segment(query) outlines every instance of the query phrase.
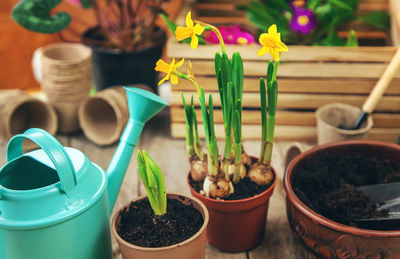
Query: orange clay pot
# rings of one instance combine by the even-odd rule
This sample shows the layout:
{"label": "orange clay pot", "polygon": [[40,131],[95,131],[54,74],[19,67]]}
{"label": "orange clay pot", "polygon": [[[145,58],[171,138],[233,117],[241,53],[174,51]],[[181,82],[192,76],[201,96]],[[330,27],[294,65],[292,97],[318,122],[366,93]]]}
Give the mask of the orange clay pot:
{"label": "orange clay pot", "polygon": [[274,190],[277,180],[276,172],[273,168],[274,180],[272,184],[267,190],[260,194],[250,198],[238,200],[227,200],[227,201],[208,198],[200,194],[193,189],[189,182],[189,172],[187,179],[192,195],[204,203],[208,210],[210,215],[210,219],[207,231],[207,242],[221,250],[227,252],[240,252],[252,249],[259,245],[263,239],[265,230],[269,200]]}
{"label": "orange clay pot", "polygon": [[[171,199],[176,199],[181,201],[185,204],[192,204],[202,214],[204,221],[203,225],[197,233],[188,239],[176,244],[164,247],[151,248],[149,247],[142,247],[131,244],[122,239],[117,232],[116,226],[120,219],[120,213],[122,209],[117,213],[115,215],[112,222],[112,232],[117,241],[124,259],[198,259],[205,259],[206,239],[206,230],[209,219],[209,215],[207,209],[203,203],[197,199],[183,194],[175,193],[167,193],[167,197]],[[133,202],[142,200],[148,196],[143,196],[131,201]]]}
{"label": "orange clay pot", "polygon": [[348,258],[361,259],[372,258],[376,259],[383,258],[400,258],[400,231],[382,231],[363,229],[349,226],[338,223],[328,219],[312,210],[303,203],[295,194],[293,190],[292,181],[299,170],[302,166],[303,162],[310,159],[317,159],[320,154],[334,151],[346,154],[355,153],[375,156],[384,158],[395,162],[400,160],[400,146],[388,143],[373,141],[359,140],[357,141],[348,141],[332,143],[314,148],[297,156],[290,164],[284,176],[284,185],[287,196],[287,214],[288,220],[293,231],[300,239],[307,249],[313,254],[319,258],[324,258],[341,259]]}

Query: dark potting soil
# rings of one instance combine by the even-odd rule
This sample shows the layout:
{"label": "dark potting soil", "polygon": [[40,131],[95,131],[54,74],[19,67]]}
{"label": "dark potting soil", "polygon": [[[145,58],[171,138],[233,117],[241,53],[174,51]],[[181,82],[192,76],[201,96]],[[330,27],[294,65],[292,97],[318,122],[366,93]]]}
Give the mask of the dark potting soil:
{"label": "dark potting soil", "polygon": [[199,231],[203,224],[204,220],[200,212],[191,205],[184,205],[181,201],[174,199],[167,199],[167,213],[161,216],[156,216],[153,211],[147,198],[140,201],[132,203],[121,212],[121,216],[119,224],[117,226],[117,232],[124,240],[132,244],[143,247],[163,247],[179,243],[191,237]]}
{"label": "dark potting soil", "polygon": [[[239,183],[237,184],[233,184],[234,188],[234,193],[225,198],[224,200],[237,200],[249,198],[259,194],[263,192],[269,188],[272,184],[272,183],[268,185],[258,185],[250,180],[250,178],[246,177],[242,179],[241,179]],[[189,178],[189,182],[192,187],[196,192],[200,193],[203,188],[203,182],[205,181],[194,181],[190,176]]]}
{"label": "dark potting soil", "polygon": [[392,162],[388,160],[372,157],[368,157],[356,154],[343,156],[337,153],[330,153],[305,162],[293,180],[293,187],[295,193],[303,203],[316,212],[332,220],[346,225],[357,226],[355,219],[363,219],[386,215],[387,211],[377,211],[375,203],[370,200],[362,191],[355,189],[359,186],[400,181],[400,167]]}

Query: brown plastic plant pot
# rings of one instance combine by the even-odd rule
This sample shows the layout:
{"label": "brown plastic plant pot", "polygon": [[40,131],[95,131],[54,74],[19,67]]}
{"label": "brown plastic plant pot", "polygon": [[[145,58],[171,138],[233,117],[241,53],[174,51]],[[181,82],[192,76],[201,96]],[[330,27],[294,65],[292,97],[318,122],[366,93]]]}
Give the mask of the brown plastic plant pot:
{"label": "brown plastic plant pot", "polygon": [[300,239],[305,247],[313,254],[319,258],[400,258],[400,231],[382,231],[357,228],[338,223],[328,219],[312,210],[303,203],[295,194],[293,190],[292,181],[305,161],[312,159],[318,159],[319,156],[333,151],[345,154],[356,153],[366,155],[371,155],[381,157],[399,163],[400,151],[400,146],[392,144],[375,141],[359,140],[354,140],[327,144],[314,148],[297,156],[289,165],[284,177],[284,185],[287,196],[287,215],[289,223],[293,231]]}
{"label": "brown plastic plant pot", "polygon": [[[120,209],[115,215],[112,222],[112,232],[117,241],[122,255],[124,259],[198,259],[205,259],[206,239],[206,230],[209,220],[209,215],[206,207],[202,202],[197,199],[184,194],[176,193],[167,193],[167,197],[170,199],[176,199],[188,204],[192,204],[202,214],[204,221],[203,225],[197,233],[188,239],[176,244],[164,247],[151,248],[147,247],[142,247],[131,244],[122,239],[117,232],[116,227],[120,219],[120,214],[123,208]],[[131,201],[134,202],[139,201],[144,199],[148,196],[143,196]]]}
{"label": "brown plastic plant pot", "polygon": [[250,198],[238,200],[219,200],[206,197],[200,194],[193,189],[189,182],[189,173],[187,179],[192,195],[202,201],[208,209],[210,216],[210,220],[207,231],[207,239],[208,243],[225,252],[243,252],[254,248],[260,244],[264,236],[269,200],[274,190],[277,180],[276,172],[273,168],[274,180],[272,184],[267,190],[260,194]]}

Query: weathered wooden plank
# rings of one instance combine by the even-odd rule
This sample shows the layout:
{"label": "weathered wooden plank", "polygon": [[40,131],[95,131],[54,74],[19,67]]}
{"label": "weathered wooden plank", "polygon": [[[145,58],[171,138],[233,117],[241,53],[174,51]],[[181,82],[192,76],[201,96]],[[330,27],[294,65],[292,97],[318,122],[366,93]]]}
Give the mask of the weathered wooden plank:
{"label": "weathered wooden plank", "polygon": [[[318,62],[322,61],[327,62],[389,62],[396,51],[396,47],[362,47],[354,48],[344,47],[308,46],[289,46],[289,52],[282,53],[282,62],[296,61],[307,62],[309,61]],[[220,51],[219,45],[203,45],[194,50],[187,44],[181,44],[172,39],[167,42],[167,57],[182,58],[193,60],[208,60],[213,61],[215,53]],[[235,52],[239,52],[241,54],[243,61],[259,61],[267,63],[264,56],[258,57],[256,52],[260,49],[260,45],[227,45],[226,50],[229,57]]]}
{"label": "weathered wooden plank", "polygon": [[[312,126],[316,124],[315,114],[312,112],[283,111],[279,110],[276,115],[276,125],[291,125],[308,126]],[[261,114],[259,110],[243,110],[242,115],[242,124],[261,124]],[[175,106],[171,108],[171,120],[174,124],[176,122],[181,123],[185,123],[185,116],[183,108]],[[223,116],[221,110],[214,110],[214,119],[215,123],[223,123]],[[198,121],[202,121],[201,109],[196,108],[196,114]],[[400,114],[399,119],[400,121]],[[400,128],[400,122],[399,125]]]}
{"label": "weathered wooden plank", "polygon": [[[359,107],[361,107],[365,100],[365,96],[337,94],[338,95],[330,94],[298,94],[282,93],[278,95],[278,109],[315,109],[325,104],[338,102],[353,105]],[[386,111],[393,112],[400,111],[400,96],[384,96],[375,109],[375,111]],[[260,98],[258,93],[243,93],[243,107],[250,108],[260,108]],[[176,92],[171,92],[171,106],[181,106],[182,102],[180,94]],[[220,107],[220,100],[219,93],[215,92],[211,92],[215,107]],[[192,94],[184,91],[183,95],[186,100],[190,100]],[[198,98],[194,98],[194,104],[199,107],[199,102]]]}
{"label": "weathered wooden plank", "polygon": [[389,0],[390,9],[389,7],[391,18],[391,35],[393,43],[393,45],[398,46],[400,43],[400,2],[397,0]]}
{"label": "weathered wooden plank", "polygon": [[[299,126],[277,125],[275,128],[275,139],[278,140],[290,141],[288,140],[297,141],[315,141],[317,136],[316,127],[312,126]],[[400,128],[372,128],[367,137],[368,139],[389,142],[393,143],[397,143],[400,133]],[[242,135],[244,139],[261,139],[261,125],[242,125]],[[186,133],[185,132],[185,123],[172,123],[171,127],[171,131],[172,137],[177,138],[184,138]],[[217,139],[222,139],[225,137],[224,128],[223,124],[215,124],[215,130]],[[199,123],[199,134],[201,138],[204,138],[204,134],[203,125]]]}
{"label": "weathered wooden plank", "polygon": [[[310,77],[319,78],[330,78],[334,77],[341,78],[360,78],[377,79],[381,77],[387,66],[385,63],[310,63],[300,62],[296,63],[282,62],[279,67],[278,76],[283,77],[310,78]],[[243,67],[245,76],[265,76],[268,63],[266,58],[265,62],[249,61],[244,61]],[[196,75],[215,75],[215,70],[214,63],[206,60],[197,60],[192,62],[193,70]],[[188,67],[186,62],[182,67],[181,71],[187,71]],[[393,77],[399,79],[400,77],[400,70]]]}
{"label": "weathered wooden plank", "polygon": [[[349,78],[345,79],[341,78],[306,78],[308,79],[300,78],[287,78],[279,77],[278,87],[279,93],[322,93],[345,94],[363,94],[368,95],[376,84],[378,80],[355,78]],[[196,79],[200,85],[204,88],[205,91],[217,91],[218,87],[216,77],[212,75],[208,76],[197,76]],[[266,77],[261,75],[254,77],[245,77],[243,86],[244,92],[259,92],[259,83],[260,77]],[[186,80],[180,80],[178,85],[173,85],[172,90],[177,92],[184,91],[189,91],[194,93],[195,91],[193,84]],[[395,78],[385,92],[385,95],[400,94],[400,80]]]}
{"label": "weathered wooden plank", "polygon": [[239,253],[229,253],[223,252],[216,248],[208,244],[207,243],[206,250],[206,258],[209,259],[247,259],[247,255],[245,252]]}
{"label": "weathered wooden plank", "polygon": [[[314,111],[294,111],[278,110],[276,116],[276,125],[308,126],[316,126],[316,117]],[[372,115],[375,128],[400,128],[400,114],[380,113],[376,113]],[[242,124],[261,124],[261,115],[259,109],[255,110],[243,110],[242,115]],[[175,106],[171,108],[171,121],[174,123],[185,123],[185,116],[183,108]],[[217,109],[218,110],[214,110],[214,119],[215,123],[223,123],[223,116],[221,110]],[[196,114],[198,121],[202,121],[201,109],[196,108]]]}
{"label": "weathered wooden plank", "polygon": [[[296,140],[311,141],[315,141],[316,137],[316,128],[307,126],[295,126],[277,125],[275,128],[275,140]],[[242,135],[244,139],[261,139],[261,125],[242,125]],[[185,123],[171,123],[171,131],[172,137],[177,138],[184,138],[186,133],[185,132]],[[225,137],[224,128],[223,124],[215,124],[216,137],[219,139],[223,139]],[[199,124],[199,134],[201,138],[204,138],[203,124]]]}

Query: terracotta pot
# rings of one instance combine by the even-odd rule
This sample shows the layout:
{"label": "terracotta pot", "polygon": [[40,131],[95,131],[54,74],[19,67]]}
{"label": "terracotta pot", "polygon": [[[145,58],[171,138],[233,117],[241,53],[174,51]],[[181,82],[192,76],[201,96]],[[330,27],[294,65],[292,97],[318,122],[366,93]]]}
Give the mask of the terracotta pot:
{"label": "terracotta pot", "polygon": [[367,122],[363,124],[360,128],[356,130],[352,130],[340,129],[339,126],[342,125],[347,128],[351,128],[361,113],[361,109],[358,107],[346,104],[338,103],[332,103],[323,106],[317,109],[316,113],[317,123],[317,136],[318,144],[320,145],[328,143],[346,140],[350,140],[365,139],[367,136],[367,134],[373,126],[373,122],[371,116],[368,116]]}
{"label": "terracotta pot", "polygon": [[109,145],[119,140],[129,118],[129,112],[126,94],[126,91],[121,87],[112,87],[98,92],[93,96],[86,99],[80,106],[78,116],[79,114],[79,123],[86,137],[98,145]]}
{"label": "terracotta pot", "polygon": [[[201,259],[205,259],[206,237],[206,230],[209,219],[209,215],[207,209],[203,203],[197,199],[180,193],[168,193],[167,197],[171,199],[176,199],[182,201],[187,204],[192,204],[202,215],[204,220],[204,224],[196,234],[184,241],[174,245],[163,247],[153,248],[136,246],[127,242],[120,237],[116,229],[116,225],[119,223],[121,210],[115,214],[112,223],[112,232],[117,241],[124,259]],[[147,196],[143,196],[131,201],[133,202],[143,200]]]}
{"label": "terracotta pot", "polygon": [[274,190],[277,180],[276,172],[273,169],[274,177],[274,182],[267,190],[260,194],[250,198],[238,200],[218,200],[203,196],[193,189],[189,182],[189,172],[187,179],[192,195],[202,201],[206,206],[210,215],[210,220],[207,231],[207,239],[208,243],[225,252],[240,252],[252,249],[261,243],[264,236],[269,200]]}
{"label": "terracotta pot", "polygon": [[356,153],[366,155],[371,155],[381,157],[399,163],[400,151],[400,146],[383,142],[355,140],[351,141],[332,143],[316,147],[308,151],[297,156],[290,164],[284,176],[284,185],[287,196],[287,215],[289,223],[293,231],[301,240],[303,244],[310,252],[320,258],[400,258],[400,231],[382,231],[362,229],[341,224],[328,219],[312,210],[303,203],[295,194],[293,190],[292,181],[304,162],[311,159],[318,159],[319,155],[325,154],[333,151],[345,154]]}

